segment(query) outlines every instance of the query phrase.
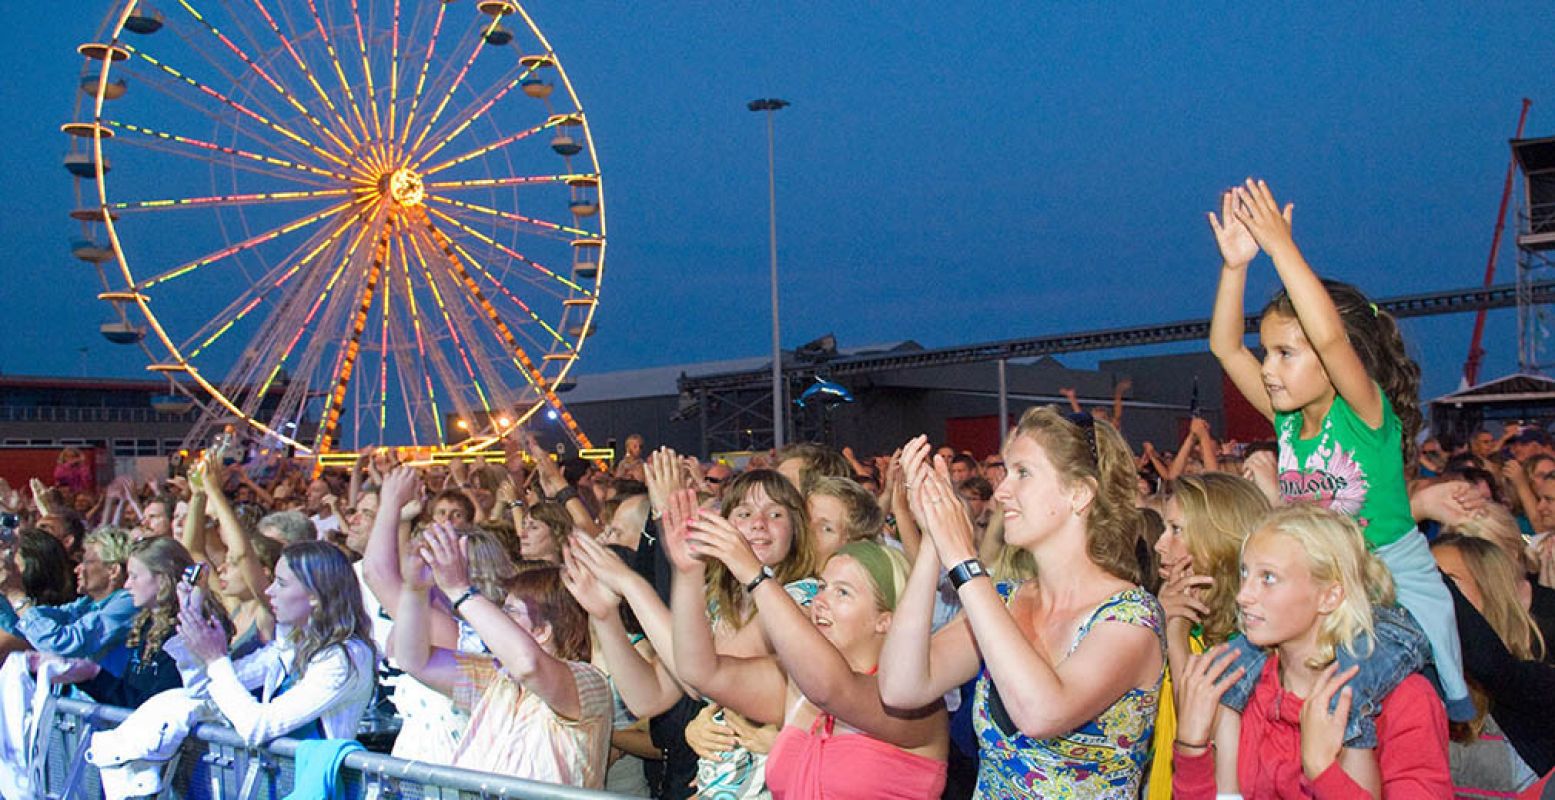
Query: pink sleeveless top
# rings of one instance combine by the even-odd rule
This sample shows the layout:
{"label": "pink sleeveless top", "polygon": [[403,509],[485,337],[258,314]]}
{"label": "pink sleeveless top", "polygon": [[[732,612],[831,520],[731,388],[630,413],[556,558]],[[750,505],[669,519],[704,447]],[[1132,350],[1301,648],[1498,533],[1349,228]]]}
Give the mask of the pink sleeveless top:
{"label": "pink sleeveless top", "polygon": [[911,753],[863,733],[854,732],[834,733],[835,719],[829,714],[819,714],[807,732],[795,725],[786,725],[780,732],[769,755],[766,767],[766,783],[775,800],[845,800],[871,798],[914,800],[940,797],[946,781],[946,763]]}

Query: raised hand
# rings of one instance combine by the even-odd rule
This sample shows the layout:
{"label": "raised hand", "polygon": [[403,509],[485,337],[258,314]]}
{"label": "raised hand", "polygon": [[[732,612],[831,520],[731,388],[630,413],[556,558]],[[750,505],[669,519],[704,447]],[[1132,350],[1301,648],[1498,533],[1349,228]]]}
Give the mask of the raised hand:
{"label": "raised hand", "polygon": [[666,554],[675,570],[683,572],[696,572],[703,569],[704,565],[698,554],[694,552],[690,542],[692,524],[698,516],[706,512],[697,506],[695,491],[688,489],[681,489],[670,494],[664,515],[661,540]]}
{"label": "raised hand", "polygon": [[494,494],[493,503],[496,514],[508,515],[509,505],[518,499],[518,490],[517,485],[510,474],[502,478]]}
{"label": "raised hand", "polygon": [[718,514],[702,513],[690,521],[690,536],[687,541],[690,555],[702,558],[713,558],[723,563],[740,583],[747,584],[761,572],[762,564],[742,534],[726,519]]}
{"label": "raised hand", "polygon": [[1261,450],[1245,457],[1241,469],[1242,477],[1254,483],[1274,505],[1281,505],[1282,499],[1277,477],[1277,462],[1274,454],[1266,450]]}
{"label": "raised hand", "polygon": [[425,592],[431,589],[435,584],[431,567],[418,549],[409,549],[401,558],[401,576],[405,588],[412,591]]}
{"label": "raised hand", "polygon": [[568,548],[563,555],[564,561],[563,582],[568,591],[592,619],[605,620],[618,613],[621,596],[595,577],[593,573],[574,552],[574,548]]}
{"label": "raised hand", "polygon": [[1234,216],[1246,229],[1259,246],[1266,252],[1294,246],[1291,230],[1293,204],[1286,204],[1282,210],[1275,200],[1265,181],[1248,178],[1243,186],[1233,189],[1235,200]]}
{"label": "raised hand", "polygon": [[412,521],[421,511],[420,497],[422,490],[421,478],[415,469],[410,467],[397,467],[385,478],[380,489],[380,503],[382,508],[396,508],[401,521]]}
{"label": "raised hand", "polygon": [[432,576],[437,586],[449,597],[457,597],[471,585],[468,565],[467,540],[462,539],[448,524],[436,524],[424,533],[420,554],[431,568]]}
{"label": "raised hand", "polygon": [[636,573],[612,550],[579,531],[574,531],[571,535],[570,542],[571,546],[564,551],[564,559],[573,559],[578,563],[579,567],[585,569],[601,584],[612,593],[621,594],[628,581],[636,577]]}
{"label": "raised hand", "polygon": [[1223,259],[1224,268],[1233,269],[1244,269],[1259,252],[1258,243],[1242,222],[1235,215],[1236,198],[1232,189],[1221,194],[1221,211],[1218,218],[1214,212],[1209,212],[1207,216]]}
{"label": "raised hand", "polygon": [[918,488],[926,477],[932,470],[929,460],[932,451],[926,435],[920,435],[908,441],[901,449],[900,463],[902,471],[902,486],[909,504],[909,508],[915,519],[923,520],[925,512],[920,502]]}
{"label": "raised hand", "polygon": [[711,492],[711,487],[706,483],[704,469],[699,459],[691,456],[680,457],[684,478],[688,485],[699,491]]}
{"label": "raised hand", "polygon": [[1474,485],[1462,480],[1441,481],[1419,489],[1410,497],[1412,513],[1416,518],[1434,520],[1445,525],[1456,525],[1481,513],[1488,500]]}
{"label": "raised hand", "polygon": [[205,664],[221,659],[228,654],[229,646],[226,632],[220,624],[206,617],[203,613],[203,590],[196,590],[188,595],[189,602],[178,613],[178,633],[191,656]]}
{"label": "raised hand", "polygon": [[670,495],[682,488],[681,475],[678,463],[678,456],[675,451],[667,447],[661,447],[648,456],[644,470],[644,477],[649,493],[651,507],[663,514],[667,508]]}
{"label": "raised hand", "polygon": [[916,491],[923,514],[921,519],[941,558],[942,565],[948,568],[977,556],[976,540],[972,523],[964,505],[948,479],[948,468],[942,457],[936,456],[934,470],[921,470],[924,474],[917,482]]}
{"label": "raised hand", "polygon": [[[1343,685],[1359,671],[1359,665],[1355,665],[1341,673],[1337,672],[1338,666],[1337,662],[1329,665],[1321,674],[1310,695],[1303,704],[1300,715],[1300,733],[1303,770],[1309,779],[1314,779],[1325,771],[1338,758],[1344,742],[1344,732],[1352,702],[1352,691]],[[1330,710],[1336,692],[1339,698],[1336,706]]]}
{"label": "raised hand", "polygon": [[54,513],[50,491],[40,479],[34,478],[29,480],[29,485],[36,508],[40,516],[48,516]]}
{"label": "raised hand", "polygon": [[1214,728],[1215,717],[1218,712],[1220,698],[1246,672],[1243,666],[1232,667],[1238,654],[1225,645],[1219,645],[1201,654],[1190,655],[1183,676],[1176,678],[1177,732],[1176,737],[1178,741],[1194,746],[1208,743]]}

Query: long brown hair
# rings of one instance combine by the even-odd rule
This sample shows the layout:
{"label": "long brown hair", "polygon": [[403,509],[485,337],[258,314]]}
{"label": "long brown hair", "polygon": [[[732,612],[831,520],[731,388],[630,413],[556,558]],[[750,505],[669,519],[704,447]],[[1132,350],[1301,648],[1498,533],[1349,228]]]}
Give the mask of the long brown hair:
{"label": "long brown hair", "polygon": [[1542,660],[1546,645],[1540,630],[1514,592],[1519,580],[1525,579],[1517,565],[1509,558],[1504,550],[1489,540],[1456,533],[1442,533],[1431,545],[1432,550],[1449,547],[1459,553],[1473,581],[1477,584],[1481,598],[1481,613],[1513,656],[1521,660]]}
{"label": "long brown hair", "polygon": [[1086,514],[1087,553],[1092,562],[1118,578],[1137,584],[1140,580],[1140,570],[1134,546],[1142,530],[1142,518],[1134,503],[1137,489],[1137,469],[1130,449],[1112,424],[1084,414],[1063,415],[1050,405],[1025,410],[1011,437],[1027,436],[1040,445],[1066,486],[1088,483],[1095,492]]}
{"label": "long brown hair", "polygon": [[363,605],[361,588],[347,556],[337,547],[327,542],[314,540],[291,543],[282,552],[282,558],[316,603],[305,623],[296,627],[290,634],[297,650],[293,665],[300,680],[315,657],[328,648],[337,646],[346,651],[348,668],[353,674],[357,667],[346,646],[353,639],[360,641],[376,655],[370,619]]}
{"label": "long brown hair", "polygon": [[69,553],[61,542],[45,530],[30,528],[21,530],[18,534],[16,551],[22,562],[20,581],[24,592],[30,600],[41,606],[63,605],[76,597],[76,583]]}
{"label": "long brown hair", "polygon": [[[1416,438],[1424,423],[1419,401],[1421,371],[1418,365],[1409,355],[1396,320],[1391,314],[1382,310],[1354,285],[1323,278],[1322,283],[1339,314],[1348,340],[1371,378],[1376,381],[1397,415],[1402,429],[1402,455],[1408,472],[1415,469]],[[1259,316],[1273,314],[1300,321],[1293,304],[1286,290],[1282,288],[1272,298]]]}
{"label": "long brown hair", "polygon": [[[157,595],[151,604],[138,610],[131,624],[126,643],[129,649],[141,647],[141,662],[150,661],[175,631],[180,608],[177,593],[177,585],[187,569],[195,563],[193,558],[178,540],[165,537],[156,537],[135,542],[130,548],[128,559],[136,561],[155,577],[158,585]],[[230,637],[234,630],[225,610],[212,593],[204,593],[203,615],[220,623]]]}
{"label": "long brown hair", "polygon": [[[723,497],[722,515],[727,519],[750,494],[759,489],[788,513],[791,530],[791,544],[788,554],[777,564],[772,566],[776,579],[784,585],[800,579],[814,577],[817,568],[814,543],[810,536],[806,504],[798,489],[781,474],[773,470],[758,469],[746,472],[733,479],[726,487]],[[754,606],[750,603],[742,585],[721,562],[713,561],[706,568],[707,596],[717,611],[719,620],[738,630],[750,621],[754,614]]]}
{"label": "long brown hair", "polygon": [[1179,503],[1185,522],[1183,536],[1196,574],[1212,578],[1214,582],[1204,594],[1204,603],[1210,611],[1201,622],[1205,643],[1212,646],[1227,641],[1236,630],[1237,616],[1236,595],[1238,591],[1242,542],[1270,512],[1271,506],[1266,496],[1251,481],[1225,473],[1211,472],[1196,476],[1179,477],[1169,484],[1172,498]]}

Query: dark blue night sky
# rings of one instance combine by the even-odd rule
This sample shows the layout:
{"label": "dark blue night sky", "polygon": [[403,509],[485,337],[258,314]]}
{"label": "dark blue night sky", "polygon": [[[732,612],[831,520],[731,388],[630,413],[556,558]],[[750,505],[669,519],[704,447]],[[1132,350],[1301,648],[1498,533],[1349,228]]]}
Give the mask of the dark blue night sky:
{"label": "dark blue night sky", "polygon": [[[1546,3],[1298,4],[817,3],[545,1],[527,4],[566,66],[590,116],[605,176],[611,243],[598,337],[586,349],[581,373],[761,354],[767,347],[766,128],[745,102],[772,95],[794,103],[777,117],[778,198],[785,346],[835,331],[843,347],[907,339],[933,346],[1209,315],[1218,260],[1204,217],[1221,189],[1251,174],[1269,179],[1279,199],[1294,202],[1297,240],[1320,272],[1357,283],[1378,297],[1479,283],[1521,97],[1534,99],[1528,135],[1555,135],[1555,50]],[[0,367],[5,373],[144,375],[139,351],[113,349],[95,331],[105,315],[92,274],[68,254],[70,181],[59,164],[79,61],[73,46],[91,37],[108,3],[82,0],[45,6],[0,33],[7,86],[0,222],[6,283]],[[1455,387],[1473,318],[1466,315],[1409,322],[1406,330],[1432,396]],[[1515,326],[1511,310],[1492,314],[1483,377],[1513,370]],[[1257,262],[1249,302],[1259,303],[1274,287],[1271,267]],[[1512,278],[1512,249],[1501,259],[1502,280]]]}

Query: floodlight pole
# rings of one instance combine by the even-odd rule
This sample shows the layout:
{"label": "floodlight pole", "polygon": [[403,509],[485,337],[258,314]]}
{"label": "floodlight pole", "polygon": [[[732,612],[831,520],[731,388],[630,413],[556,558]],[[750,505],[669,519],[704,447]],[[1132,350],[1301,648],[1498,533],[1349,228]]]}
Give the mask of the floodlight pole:
{"label": "floodlight pole", "polygon": [[765,98],[751,101],[747,106],[750,111],[765,111],[767,117],[769,177],[769,240],[770,262],[772,386],[772,416],[774,449],[782,447],[785,443],[785,400],[782,382],[782,356],[780,342],[778,275],[777,241],[775,207],[775,139],[773,113],[791,104],[787,101],[775,98]]}

